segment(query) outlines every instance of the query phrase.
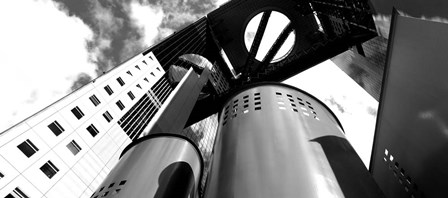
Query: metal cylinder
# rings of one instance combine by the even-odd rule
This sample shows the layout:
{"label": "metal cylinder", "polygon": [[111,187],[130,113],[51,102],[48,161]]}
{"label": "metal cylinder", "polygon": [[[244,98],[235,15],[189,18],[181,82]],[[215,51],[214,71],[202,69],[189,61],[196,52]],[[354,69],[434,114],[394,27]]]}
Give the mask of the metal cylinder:
{"label": "metal cylinder", "polygon": [[263,83],[255,86],[248,87],[233,95],[225,104],[220,115],[220,121],[211,170],[205,192],[205,198],[245,198],[298,197],[311,198],[320,197],[324,198],[337,197],[383,197],[382,193],[357,155],[345,138],[344,133],[339,121],[327,106],[311,95],[296,88],[278,83]]}
{"label": "metal cylinder", "polygon": [[197,147],[189,140],[181,136],[170,134],[158,134],[146,136],[132,143],[125,148],[118,164],[114,167],[100,186],[92,196],[93,197],[143,197],[166,198],[170,197],[189,198],[194,198],[198,196],[197,190],[201,176],[203,167],[203,163],[201,155]]}

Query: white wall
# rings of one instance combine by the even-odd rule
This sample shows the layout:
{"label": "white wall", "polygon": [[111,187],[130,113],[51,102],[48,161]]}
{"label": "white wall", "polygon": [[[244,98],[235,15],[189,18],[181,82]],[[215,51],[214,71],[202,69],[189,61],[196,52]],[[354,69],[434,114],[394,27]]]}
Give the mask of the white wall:
{"label": "white wall", "polygon": [[[107,175],[117,162],[121,152],[131,141],[117,122],[165,73],[153,54],[149,53],[145,56],[140,54],[58,101],[0,135],[0,172],[5,176],[0,179],[0,197],[4,197],[18,186],[28,197],[89,197]],[[39,150],[28,159],[16,146],[29,139]],[[59,170],[50,180],[40,169],[49,159]],[[56,120],[65,130],[57,137],[47,126]],[[74,139],[81,148],[80,152],[74,156],[66,146]],[[78,106],[85,115],[78,120],[70,110]],[[92,123],[100,132],[93,138],[86,129]],[[89,99],[93,94],[102,102],[96,107]],[[113,118],[112,122],[107,122],[102,115],[107,110]],[[114,104],[119,100],[124,104],[125,108],[121,110]],[[109,96],[104,89],[108,84],[114,93]],[[125,82],[125,86],[120,86],[117,80],[119,76]],[[136,98],[132,101],[127,94],[131,90]],[[132,76],[125,72],[131,71]],[[138,83],[142,88],[137,88]],[[144,59],[147,64],[142,63]],[[140,69],[135,68],[137,64]],[[147,78],[149,82],[142,79]]]}

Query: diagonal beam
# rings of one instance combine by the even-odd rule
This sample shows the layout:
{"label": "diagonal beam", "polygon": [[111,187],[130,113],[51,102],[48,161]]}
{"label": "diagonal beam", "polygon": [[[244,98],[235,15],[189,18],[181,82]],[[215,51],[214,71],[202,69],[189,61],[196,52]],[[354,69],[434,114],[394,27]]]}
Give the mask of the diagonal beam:
{"label": "diagonal beam", "polygon": [[262,71],[267,65],[271,63],[271,62],[290,34],[293,30],[293,27],[290,22],[283,30],[279,36],[271,47],[268,52],[264,58],[262,62],[257,69],[257,71]]}
{"label": "diagonal beam", "polygon": [[250,65],[252,65],[254,61],[260,45],[261,43],[261,41],[265,32],[267,24],[269,20],[270,14],[271,16],[271,11],[264,11],[260,22],[257,29],[256,34],[253,41],[251,46],[250,49],[248,57],[247,57],[244,69],[244,74],[248,74],[247,73],[249,70]]}

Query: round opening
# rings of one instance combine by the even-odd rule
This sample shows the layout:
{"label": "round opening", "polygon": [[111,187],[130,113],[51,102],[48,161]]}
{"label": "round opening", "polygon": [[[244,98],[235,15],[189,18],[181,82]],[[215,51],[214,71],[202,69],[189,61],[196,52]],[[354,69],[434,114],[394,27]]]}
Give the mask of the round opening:
{"label": "round opening", "polygon": [[[275,11],[271,11],[271,13],[267,23],[266,28],[262,37],[255,59],[259,61],[263,61],[266,56],[271,48],[288,25],[291,21],[285,15],[279,12]],[[246,28],[244,38],[246,49],[250,52],[251,47],[258,30],[262,17],[265,12],[261,12],[252,18],[249,22]],[[271,61],[271,63],[277,62],[282,60],[291,52],[294,45],[295,39],[295,30],[289,31],[286,39]]]}

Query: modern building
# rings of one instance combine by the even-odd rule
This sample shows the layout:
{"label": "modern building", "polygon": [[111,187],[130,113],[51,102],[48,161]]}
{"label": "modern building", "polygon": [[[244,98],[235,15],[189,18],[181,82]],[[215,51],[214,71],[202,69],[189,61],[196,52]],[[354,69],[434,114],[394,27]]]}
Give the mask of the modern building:
{"label": "modern building", "polygon": [[[109,196],[97,192],[126,184],[121,182],[104,186],[100,186],[107,175],[116,165],[122,152],[129,144],[149,135],[169,132],[184,137],[199,149],[204,162],[199,194],[203,194],[213,155],[213,147],[218,127],[227,123],[218,113],[225,102],[243,87],[255,83],[265,81],[282,81],[340,53],[355,45],[368,40],[376,35],[370,9],[367,1],[339,1],[335,3],[313,0],[308,2],[283,0],[240,0],[229,2],[192,24],[170,36],[158,44],[147,49],[65,97],[0,134],[0,197],[72,197]],[[270,29],[270,17],[278,13],[286,17],[289,21],[267,49],[264,56],[259,57],[265,41],[263,34]],[[245,29],[255,17],[260,17],[251,45],[244,46]],[[289,37],[293,44],[283,55],[276,57]]]}

